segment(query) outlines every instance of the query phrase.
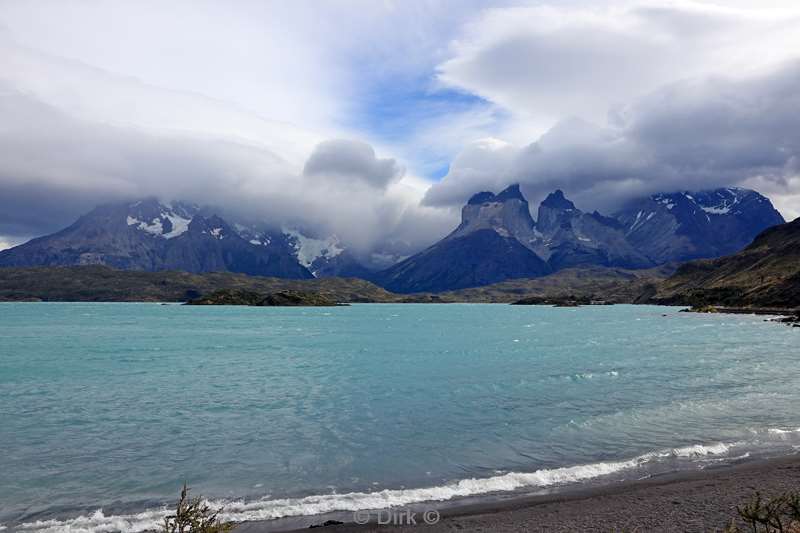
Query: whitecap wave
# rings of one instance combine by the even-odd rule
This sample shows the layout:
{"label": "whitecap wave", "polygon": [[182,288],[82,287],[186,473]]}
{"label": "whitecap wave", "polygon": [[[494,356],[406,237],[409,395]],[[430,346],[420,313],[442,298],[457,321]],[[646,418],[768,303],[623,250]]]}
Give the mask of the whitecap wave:
{"label": "whitecap wave", "polygon": [[769,434],[778,435],[787,435],[791,434],[800,433],[800,428],[794,429],[771,428],[767,430]]}
{"label": "whitecap wave", "polygon": [[737,443],[732,444],[716,443],[717,444],[705,445],[695,445],[672,449],[672,455],[684,458],[698,457],[712,455],[720,455],[728,452],[733,445],[734,447]]}
{"label": "whitecap wave", "polygon": [[158,529],[163,523],[163,518],[169,513],[166,508],[155,510],[150,510],[135,514],[106,516],[101,509],[88,516],[82,516],[65,520],[41,520],[20,525],[15,528],[19,531],[28,531],[40,533],[113,533],[117,532],[128,533],[141,533]]}
{"label": "whitecap wave", "polygon": [[[220,518],[227,521],[269,520],[284,517],[316,515],[338,511],[354,511],[383,509],[425,502],[442,502],[464,497],[554,486],[587,481],[643,466],[651,462],[670,457],[691,458],[726,454],[735,444],[716,443],[705,445],[695,445],[651,452],[627,460],[604,462],[526,472],[511,472],[486,478],[469,478],[438,486],[410,489],[386,489],[379,491],[316,495],[299,498],[220,501],[209,501],[210,506],[225,508]],[[134,514],[106,516],[101,509],[90,515],[61,521],[49,520],[26,523],[19,526],[18,530],[40,533],[140,533],[157,528],[168,512],[165,507]]]}

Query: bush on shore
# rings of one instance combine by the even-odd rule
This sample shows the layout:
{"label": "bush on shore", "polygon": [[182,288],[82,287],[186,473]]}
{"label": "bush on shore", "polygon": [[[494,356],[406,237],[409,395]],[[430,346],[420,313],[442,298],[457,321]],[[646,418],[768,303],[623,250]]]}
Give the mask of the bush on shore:
{"label": "bush on shore", "polygon": [[747,528],[741,529],[733,519],[730,525],[725,529],[725,533],[743,533],[748,531],[754,533],[800,533],[800,492],[788,492],[770,499],[763,498],[757,491],[750,501],[745,505],[737,508],[737,512],[741,521],[745,524]]}
{"label": "bush on shore", "polygon": [[219,521],[218,516],[223,509],[212,509],[201,497],[189,498],[189,487],[184,483],[174,514],[166,516],[161,531],[163,533],[228,533],[236,526],[232,523]]}

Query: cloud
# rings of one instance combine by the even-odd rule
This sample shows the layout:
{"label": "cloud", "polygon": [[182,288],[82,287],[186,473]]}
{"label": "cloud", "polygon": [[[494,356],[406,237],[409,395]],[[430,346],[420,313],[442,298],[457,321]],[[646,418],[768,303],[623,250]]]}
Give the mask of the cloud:
{"label": "cloud", "polygon": [[418,202],[429,184],[411,175],[403,176],[403,166],[392,158],[377,158],[371,145],[362,140],[325,142],[328,129],[308,130],[289,123],[268,120],[235,104],[180,90],[166,89],[19,45],[0,34],[0,60],[7,68],[0,70],[0,110],[4,118],[0,126],[0,234],[15,242],[61,229],[100,203],[120,201],[153,195],[165,200],[177,199],[216,206],[233,216],[242,216],[278,225],[290,223],[321,234],[334,233],[357,253],[408,253],[444,233],[454,221],[451,212],[420,207]]}
{"label": "cloud", "polygon": [[587,208],[612,209],[630,197],[660,191],[708,188],[727,185],[756,183],[777,197],[797,195],[800,157],[800,97],[800,61],[792,61],[766,73],[746,78],[709,77],[669,84],[619,109],[602,128],[577,118],[564,119],[529,146],[516,148],[505,146],[500,151],[473,144],[457,158],[448,176],[429,190],[424,200],[427,205],[459,205],[471,194],[485,188],[494,190],[518,180],[528,194],[536,199],[556,187],[562,187]]}
{"label": "cloud", "polygon": [[376,158],[374,149],[367,143],[355,140],[335,139],[324,141],[316,146],[304,165],[303,174],[311,178],[320,177],[335,180],[346,183],[354,179],[384,190],[389,185],[402,177],[405,171],[394,159],[388,158],[384,159]]}
{"label": "cloud", "polygon": [[523,128],[537,136],[566,116],[575,115],[592,122],[603,122],[609,110],[641,96],[664,84],[714,73],[736,73],[748,75],[759,69],[775,66],[796,55],[800,42],[796,28],[800,20],[800,10],[732,9],[699,2],[645,3],[640,4],[597,2],[588,6],[548,5],[488,9],[478,14],[452,46],[452,56],[438,66],[438,77],[442,84],[476,94],[509,110],[518,120],[516,134]]}
{"label": "cloud", "polygon": [[[150,195],[218,205],[226,211],[271,222],[295,224],[319,233],[334,233],[365,256],[396,256],[410,253],[442,236],[456,223],[461,203],[472,193],[520,181],[532,203],[557,186],[566,189],[582,207],[612,208],[632,195],[673,188],[696,188],[737,183],[767,192],[788,217],[796,213],[800,187],[797,141],[790,134],[797,131],[798,12],[792,2],[770,9],[721,7],[697,2],[596,2],[542,3],[469,1],[447,6],[437,2],[316,2],[266,3],[244,0],[235,5],[177,0],[166,7],[152,0],[126,4],[40,3],[0,3],[0,113],[0,234],[6,242],[59,229],[98,203]],[[432,186],[419,171],[445,178]]]}
{"label": "cloud", "polygon": [[320,233],[335,233],[358,253],[368,254],[374,249],[423,246],[432,237],[443,233],[453,222],[450,212],[418,206],[425,185],[416,185],[414,181],[398,181],[402,171],[392,159],[377,159],[371,146],[353,141],[334,141],[322,143],[309,159],[310,174],[304,176],[280,156],[262,146],[189,134],[163,133],[78,119],[0,83],[0,111],[4,118],[0,132],[0,235],[39,235],[60,229],[98,204],[154,195],[164,200],[176,199],[217,206],[225,212],[278,225],[293,224]]}

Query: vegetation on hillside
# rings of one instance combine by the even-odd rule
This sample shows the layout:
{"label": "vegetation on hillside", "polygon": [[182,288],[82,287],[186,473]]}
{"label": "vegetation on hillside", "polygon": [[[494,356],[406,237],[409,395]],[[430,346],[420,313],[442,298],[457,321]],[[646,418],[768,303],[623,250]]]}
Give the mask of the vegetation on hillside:
{"label": "vegetation on hillside", "polygon": [[660,284],[650,300],[655,303],[703,306],[709,305],[755,307],[794,308],[800,306],[800,218],[793,222],[770,228],[758,236],[753,243],[737,254],[717,259],[690,262],[680,267],[674,275]]}

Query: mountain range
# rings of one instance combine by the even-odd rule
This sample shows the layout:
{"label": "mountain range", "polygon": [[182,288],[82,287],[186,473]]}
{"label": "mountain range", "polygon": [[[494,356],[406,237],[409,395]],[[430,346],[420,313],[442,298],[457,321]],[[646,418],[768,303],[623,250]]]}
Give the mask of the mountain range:
{"label": "mountain range", "polygon": [[369,269],[336,236],[312,237],[299,230],[227,220],[211,209],[181,202],[163,203],[153,198],[97,207],[63,230],[0,252],[0,267],[104,265],[118,269],[144,271],[228,272],[293,279],[336,276],[363,278],[398,293],[437,292],[481,286],[513,279],[539,277],[568,268],[588,266],[640,269],[688,259],[717,257],[740,250],[765,228],[785,222],[767,198],[754,191],[734,188],[653,195],[633,202],[611,216],[581,211],[558,189],[538,205],[536,221],[518,185],[512,185],[499,193],[483,192],[473,195],[462,209],[461,224],[444,239],[380,272]]}
{"label": "mountain range", "polygon": [[206,213],[197,206],[180,203],[162,204],[153,198],[132,203],[101,206],[81,217],[72,225],[54,234],[34,239],[22,245],[0,252],[0,266],[62,266],[99,264],[125,270],[159,271],[180,270],[194,273],[220,271],[298,279],[312,278],[313,274],[296,259],[289,243],[283,239],[275,239],[263,232],[257,235],[242,232],[217,215]]}
{"label": "mountain range", "polygon": [[639,269],[696,258],[715,257],[738,250],[766,228],[785,222],[769,200],[755,191],[730,188],[694,193],[658,194],[633,202],[612,216],[582,212],[559,190],[549,194],[539,206],[536,222],[531,216],[528,204],[517,184],[498,193],[480,192],[471,197],[462,210],[461,224],[450,234],[436,244],[374,276],[371,280],[395,292],[406,293],[426,291],[439,292],[489,284],[509,279],[543,276],[566,268],[592,265],[597,266]]}

